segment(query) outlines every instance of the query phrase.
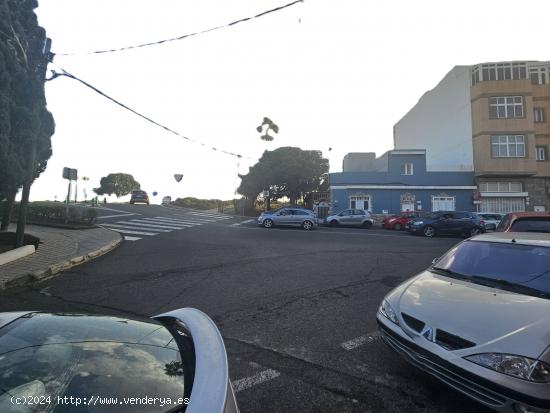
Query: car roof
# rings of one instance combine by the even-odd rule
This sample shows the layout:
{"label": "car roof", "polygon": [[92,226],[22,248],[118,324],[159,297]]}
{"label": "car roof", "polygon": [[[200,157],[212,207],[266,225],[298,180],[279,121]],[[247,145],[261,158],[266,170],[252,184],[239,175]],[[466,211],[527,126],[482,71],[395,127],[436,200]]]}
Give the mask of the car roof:
{"label": "car roof", "polygon": [[550,247],[550,234],[546,233],[528,232],[492,232],[478,235],[469,239],[468,241],[498,242],[501,243],[514,243],[522,245],[526,245]]}
{"label": "car roof", "polygon": [[550,217],[550,211],[540,212],[529,211],[525,212],[514,212],[507,214],[514,219],[518,218],[539,217]]}

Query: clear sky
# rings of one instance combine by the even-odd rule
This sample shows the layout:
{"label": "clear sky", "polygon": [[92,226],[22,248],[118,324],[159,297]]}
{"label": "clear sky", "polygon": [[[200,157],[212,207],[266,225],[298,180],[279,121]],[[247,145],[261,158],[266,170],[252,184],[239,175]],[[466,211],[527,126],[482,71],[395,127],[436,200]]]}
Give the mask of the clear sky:
{"label": "clear sky", "polygon": [[[59,78],[46,84],[48,106],[56,121],[56,132],[52,139],[53,153],[46,172],[32,185],[32,200],[64,198],[68,186],[61,176],[63,166],[78,168],[79,174],[90,178],[86,186],[80,182],[79,198],[86,187],[89,199],[100,178],[112,172],[131,173],[146,191],[174,197],[232,198],[239,181],[237,173],[246,173],[265,149],[287,146],[321,150],[330,159],[331,171],[341,171],[342,157],[349,152],[371,151],[380,154],[393,147],[392,126],[455,65],[505,60],[548,60],[548,28],[550,4],[547,0],[465,0],[458,2],[435,0],[400,0],[388,1],[348,0],[309,0],[258,19],[177,42],[116,53],[98,55],[56,56],[53,68],[62,67],[137,110],[193,139],[249,157],[241,161],[176,137],[122,109],[69,78]],[[37,12],[41,24],[53,41],[52,52],[80,52],[119,47],[173,37],[226,23],[291,2],[287,0],[40,0]],[[256,128],[267,115],[281,128],[272,144],[260,140]],[[177,185],[172,174],[184,173],[183,181]]]}

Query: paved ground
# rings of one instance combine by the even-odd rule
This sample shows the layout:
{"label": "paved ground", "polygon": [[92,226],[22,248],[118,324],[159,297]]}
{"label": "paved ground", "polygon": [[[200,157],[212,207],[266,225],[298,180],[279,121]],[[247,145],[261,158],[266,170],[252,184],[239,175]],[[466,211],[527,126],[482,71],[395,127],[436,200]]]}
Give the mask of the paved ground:
{"label": "paved ground", "polygon": [[[0,266],[0,289],[16,284],[26,283],[34,279],[50,276],[61,270],[111,249],[120,243],[121,237],[118,233],[101,228],[78,230],[64,229],[33,225],[26,225],[26,233],[37,236],[40,240],[40,244],[36,252],[28,256]],[[9,231],[16,231],[16,225],[10,225]]]}
{"label": "paved ground", "polygon": [[[388,349],[377,337],[375,316],[379,303],[386,293],[402,281],[427,267],[432,261],[460,239],[428,239],[377,229],[322,228],[315,231],[257,228],[253,222],[242,223],[233,219],[218,219],[125,243],[112,253],[76,268],[53,280],[28,288],[16,288],[0,294],[0,310],[29,309],[96,312],[138,317],[145,317],[179,307],[190,306],[203,310],[215,320],[225,340],[230,362],[230,375],[236,389],[239,406],[243,412],[461,412],[488,412],[480,406],[415,370]],[[139,219],[164,217],[183,221],[193,219],[191,211],[167,209],[157,206],[108,206],[120,210],[120,214],[141,214]],[[128,216],[101,218],[106,223],[134,218]]]}

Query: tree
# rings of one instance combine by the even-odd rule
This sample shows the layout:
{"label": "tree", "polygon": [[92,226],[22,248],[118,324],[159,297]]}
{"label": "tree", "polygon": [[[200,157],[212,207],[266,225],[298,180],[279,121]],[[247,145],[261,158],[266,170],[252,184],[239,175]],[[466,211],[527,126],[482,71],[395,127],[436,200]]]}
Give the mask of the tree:
{"label": "tree", "polygon": [[92,189],[98,195],[110,195],[114,194],[118,197],[116,198],[129,194],[131,191],[140,189],[140,184],[134,179],[132,175],[128,174],[120,173],[112,173],[107,176],[101,178],[100,183],[100,187]]}
{"label": "tree", "polygon": [[265,151],[258,163],[251,167],[247,175],[240,175],[241,183],[237,191],[249,199],[256,199],[263,190],[269,190],[271,199],[275,200],[284,197],[288,197],[293,205],[307,192],[318,190],[327,179],[329,166],[328,160],[322,157],[321,151],[311,150],[304,150],[294,147],[282,147],[272,151]]}
{"label": "tree", "polygon": [[[46,101],[44,91],[44,79],[47,60],[48,56],[44,54],[46,37],[45,32],[38,24],[33,10],[38,6],[37,0],[0,0],[0,199],[3,205],[1,230],[5,230],[10,220],[12,207],[17,191],[23,186],[27,195],[33,181],[44,171],[48,160],[51,155],[51,137],[55,128],[53,118],[46,108]],[[23,235],[25,213],[19,214],[18,235]]]}

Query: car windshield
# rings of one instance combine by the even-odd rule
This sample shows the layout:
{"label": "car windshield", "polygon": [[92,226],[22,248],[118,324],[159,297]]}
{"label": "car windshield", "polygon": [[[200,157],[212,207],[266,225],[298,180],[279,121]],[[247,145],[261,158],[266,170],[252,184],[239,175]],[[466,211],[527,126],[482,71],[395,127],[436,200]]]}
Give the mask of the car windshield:
{"label": "car windshield", "polygon": [[478,241],[473,240],[464,242],[456,246],[447,253],[432,267],[433,271],[460,278],[464,278],[476,283],[487,284],[499,288],[550,298],[550,248],[541,246],[519,244],[511,242],[507,243]]}
{"label": "car windshield", "polygon": [[515,232],[537,232],[550,233],[550,217],[542,217],[540,218],[522,218],[515,220],[511,227],[510,231]]}

